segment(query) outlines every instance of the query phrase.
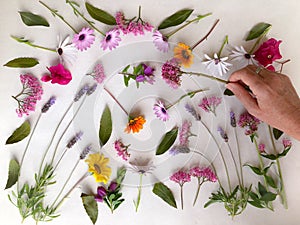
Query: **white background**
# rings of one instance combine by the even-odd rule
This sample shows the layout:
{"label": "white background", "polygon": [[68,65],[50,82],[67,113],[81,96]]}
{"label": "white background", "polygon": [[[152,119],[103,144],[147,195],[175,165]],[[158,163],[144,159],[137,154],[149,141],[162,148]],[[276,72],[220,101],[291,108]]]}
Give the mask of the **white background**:
{"label": "white background", "polygon": [[[300,66],[299,51],[299,40],[300,32],[298,28],[300,4],[297,0],[282,1],[276,0],[265,1],[257,0],[247,1],[229,0],[225,1],[211,0],[170,1],[166,0],[156,1],[123,1],[117,0],[105,1],[89,1],[94,5],[113,14],[120,9],[129,17],[135,16],[139,5],[141,5],[143,18],[156,26],[168,15],[182,8],[195,8],[194,15],[212,12],[214,15],[202,21],[197,25],[192,25],[171,38],[173,42],[182,41],[192,44],[204,35],[215,20],[219,17],[220,23],[208,40],[202,46],[195,49],[195,53],[201,56],[205,53],[212,53],[218,50],[225,35],[229,35],[229,40],[232,45],[245,45],[242,40],[253,25],[259,22],[267,22],[273,25],[269,35],[283,41],[280,47],[284,59],[292,59],[284,68],[284,73],[288,74],[295,86],[296,90],[300,93],[300,80],[298,72]],[[0,66],[0,115],[1,121],[0,144],[0,203],[0,224],[20,224],[21,219],[16,208],[9,202],[7,195],[12,190],[4,190],[7,178],[9,160],[13,157],[20,158],[26,142],[5,147],[5,142],[15,128],[23,122],[25,118],[18,118],[15,113],[16,102],[9,96],[16,94],[20,89],[19,74],[31,71],[40,78],[48,66],[55,62],[55,55],[20,44],[11,39],[9,35],[24,36],[38,44],[51,47],[57,46],[57,35],[64,36],[72,33],[61,21],[55,18],[36,1],[31,0],[23,1],[2,1],[0,44],[1,53],[0,58],[0,65],[4,65],[8,61],[19,56],[34,56],[40,59],[40,65],[32,69],[13,69]],[[139,211],[135,213],[132,201],[136,197],[137,189],[130,187],[124,187],[125,203],[112,215],[107,207],[103,204],[99,204],[99,215],[97,224],[130,224],[134,225],[147,224],[165,225],[170,224],[203,224],[207,225],[220,224],[262,224],[266,225],[283,224],[297,225],[300,221],[298,205],[300,201],[300,188],[299,175],[300,165],[299,142],[293,140],[294,145],[287,157],[281,160],[288,199],[289,209],[285,210],[277,199],[274,205],[275,212],[257,209],[249,206],[244,213],[233,220],[228,216],[222,205],[216,204],[204,210],[203,206],[212,191],[217,191],[217,185],[211,184],[204,185],[198,203],[195,207],[191,207],[196,183],[185,185],[185,210],[173,209],[152,194],[152,187],[147,187],[143,189],[142,199]],[[84,74],[90,70],[90,66],[103,52],[96,43],[89,51],[80,54],[78,62],[71,70],[74,78],[68,86],[64,87],[57,85],[43,84],[45,91],[43,102],[50,96],[54,94],[61,99],[55,106],[63,111],[72,98],[74,92],[78,87]],[[78,225],[91,223],[83,208],[79,196],[81,191],[77,189],[61,208],[61,215],[50,224],[69,224]],[[43,125],[32,146],[31,158],[27,162],[27,169],[23,175],[32,175],[40,163],[33,160],[39,159],[43,151],[40,145],[47,142],[51,133],[47,130],[52,128],[52,124],[57,123],[58,119],[52,116]],[[28,11],[45,16],[51,24],[51,28],[42,28],[26,27],[22,22],[17,11]],[[78,29],[85,25],[81,20],[75,18],[70,8],[65,5],[64,1],[56,2],[47,1],[48,4],[57,9]],[[250,158],[255,152],[250,152],[250,142],[245,137],[242,146],[244,155]],[[165,183],[173,190],[179,206],[179,188],[169,181]],[[237,100],[231,99],[226,101],[235,109],[243,111]],[[140,41],[144,38],[128,37],[122,44],[129,42]],[[256,180],[254,175],[247,170],[247,177],[249,181]],[[34,113],[28,118],[33,122],[38,114]],[[23,224],[34,224],[34,220],[28,219]],[[96,23],[103,30],[108,30],[107,26]],[[218,122],[224,119],[221,113]],[[95,187],[84,187],[88,190]],[[99,35],[95,42],[99,42]],[[84,2],[80,1],[82,7]]]}

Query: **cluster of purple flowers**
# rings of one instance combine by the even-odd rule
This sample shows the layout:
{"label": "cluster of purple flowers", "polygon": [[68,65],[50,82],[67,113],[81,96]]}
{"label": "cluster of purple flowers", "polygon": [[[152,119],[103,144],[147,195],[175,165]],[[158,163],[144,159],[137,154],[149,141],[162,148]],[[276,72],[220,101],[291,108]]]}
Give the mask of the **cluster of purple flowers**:
{"label": "cluster of purple flowers", "polygon": [[199,107],[205,111],[206,112],[212,112],[215,116],[216,114],[216,112],[215,112],[218,105],[221,104],[221,100],[223,100],[219,97],[214,96],[210,97],[204,97],[199,105]]}
{"label": "cluster of purple flowers", "polygon": [[126,146],[126,144],[125,146],[121,140],[116,140],[114,143],[114,147],[117,152],[118,156],[122,157],[123,160],[127,161],[129,159],[130,155],[128,152],[129,145]]}
{"label": "cluster of purple flowers", "polygon": [[239,118],[238,125],[243,128],[245,128],[245,135],[254,135],[256,132],[258,128],[259,123],[260,125],[260,120],[247,112],[241,114]]}
{"label": "cluster of purple flowers", "polygon": [[162,67],[162,77],[168,85],[174,89],[177,89],[181,84],[181,78],[182,73],[179,65],[175,59],[172,59],[172,60],[165,62]]}

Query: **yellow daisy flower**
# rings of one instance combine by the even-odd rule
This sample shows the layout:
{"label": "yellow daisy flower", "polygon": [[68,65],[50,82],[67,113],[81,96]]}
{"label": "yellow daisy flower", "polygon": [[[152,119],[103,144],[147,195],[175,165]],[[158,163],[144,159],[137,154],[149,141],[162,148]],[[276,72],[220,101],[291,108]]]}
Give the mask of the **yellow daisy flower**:
{"label": "yellow daisy flower", "polygon": [[174,58],[179,61],[180,64],[187,68],[188,68],[193,64],[193,60],[194,56],[193,56],[191,48],[187,45],[183,43],[178,43],[178,45],[174,47]]}
{"label": "yellow daisy flower", "polygon": [[105,158],[103,154],[97,153],[93,154],[90,154],[86,160],[84,161],[87,163],[89,167],[88,172],[90,172],[94,177],[97,183],[98,182],[102,182],[105,184],[107,183],[110,177],[111,173],[111,168],[106,165],[109,163],[109,158]]}

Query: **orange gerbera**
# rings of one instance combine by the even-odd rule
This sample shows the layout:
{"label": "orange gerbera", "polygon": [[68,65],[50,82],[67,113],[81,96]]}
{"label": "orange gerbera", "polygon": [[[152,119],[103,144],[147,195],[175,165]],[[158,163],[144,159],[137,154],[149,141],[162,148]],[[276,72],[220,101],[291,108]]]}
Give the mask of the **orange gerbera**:
{"label": "orange gerbera", "polygon": [[178,43],[178,45],[174,47],[174,58],[178,60],[180,64],[187,68],[188,68],[193,64],[193,60],[194,56],[193,56],[191,48],[187,45],[183,43]]}
{"label": "orange gerbera", "polygon": [[138,133],[142,128],[143,130],[143,124],[147,121],[141,116],[139,116],[133,119],[130,119],[128,123],[126,129],[125,127],[125,132],[130,133],[132,131],[134,133]]}

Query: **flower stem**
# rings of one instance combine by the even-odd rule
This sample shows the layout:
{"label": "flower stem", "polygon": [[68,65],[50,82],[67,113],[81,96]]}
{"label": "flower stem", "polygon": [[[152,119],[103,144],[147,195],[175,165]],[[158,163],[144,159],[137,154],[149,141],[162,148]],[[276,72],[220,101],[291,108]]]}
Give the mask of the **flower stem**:
{"label": "flower stem", "polygon": [[250,51],[249,54],[252,54],[257,46],[260,42],[267,34],[269,31],[271,27],[270,27],[266,29],[256,41]]}
{"label": "flower stem", "polygon": [[171,104],[167,106],[166,105],[166,109],[168,109],[179,103],[182,99],[188,96],[191,98],[195,96],[194,95],[200,92],[206,91],[210,89],[206,88],[204,89],[200,89],[193,91],[188,92],[187,94],[183,95],[172,104]]}
{"label": "flower stem", "polygon": [[198,185],[196,194],[194,200],[193,205],[194,207],[196,203],[198,198],[201,187],[204,182],[204,178],[201,183],[200,179],[201,179],[199,176],[198,181]]}
{"label": "flower stem", "polygon": [[238,167],[235,159],[231,148],[228,142],[226,142],[227,144],[227,146],[229,150],[231,157],[234,163],[235,169],[239,183],[239,184],[242,188],[241,178],[238,171]]}
{"label": "flower stem", "polygon": [[218,55],[219,59],[221,56],[221,54],[226,44],[228,44],[228,35],[226,35],[225,38],[225,40],[224,40],[220,49],[217,55]]}
{"label": "flower stem", "polygon": [[180,189],[181,203],[181,208],[183,211],[183,184],[180,185]]}
{"label": "flower stem", "polygon": [[[281,184],[279,191],[279,195],[282,203],[285,209],[289,208],[288,207],[286,194],[285,189],[284,180],[282,174],[280,162],[278,158],[277,157],[276,162],[277,168],[280,181],[280,186]],[[272,133],[271,127],[272,126],[268,125],[269,134],[271,139],[273,150],[275,154],[277,154],[277,150],[276,147]]]}
{"label": "flower stem", "polygon": [[[21,173],[21,170],[24,160],[26,154],[30,143],[33,135],[38,124],[41,117],[42,113],[40,113],[36,122],[34,126],[30,136],[27,143],[22,157],[20,163],[20,167],[19,171],[18,176],[19,177]],[[20,187],[19,178],[17,181],[17,192],[19,192]]]}
{"label": "flower stem", "polygon": [[75,28],[68,23],[64,18],[64,17],[60,15],[57,11],[57,10],[51,8],[43,2],[40,0],[39,3],[40,3],[45,7],[52,13],[54,17],[56,16],[58,17],[68,26],[75,32],[73,33],[78,33]]}
{"label": "flower stem", "polygon": [[193,49],[195,48],[201,43],[208,38],[208,37],[214,29],[220,20],[218,19],[214,24],[207,34],[201,39],[190,48],[191,50],[195,50]]}
{"label": "flower stem", "polygon": [[244,183],[243,172],[243,168],[242,170],[243,166],[242,167],[241,153],[239,143],[237,136],[236,130],[234,127],[234,133],[236,141],[236,143],[238,151],[238,156],[240,169],[240,173],[241,177],[242,187],[244,187]]}
{"label": "flower stem", "polygon": [[140,173],[140,180],[138,188],[138,194],[136,203],[134,200],[135,208],[135,209],[137,213],[138,209],[140,202],[141,198],[142,186],[142,179],[144,174],[142,173]]}
{"label": "flower stem", "polygon": [[66,3],[70,5],[74,11],[75,15],[78,15],[84,20],[95,30],[102,35],[105,36],[105,33],[96,28],[93,24],[93,22],[84,17],[84,15],[83,14],[79,12],[79,10],[75,7],[73,2],[69,0],[66,0]]}
{"label": "flower stem", "polygon": [[202,77],[205,77],[210,79],[213,80],[226,84],[229,82],[226,80],[221,79],[207,74],[195,72],[190,72],[180,71],[184,74],[187,74],[194,75]]}
{"label": "flower stem", "polygon": [[110,95],[119,106],[128,117],[129,115],[129,114],[125,109],[116,98],[106,87],[102,88]]}
{"label": "flower stem", "polygon": [[167,39],[169,38],[176,33],[190,24],[194,22],[199,21],[199,20],[208,16],[212,15],[212,13],[208,13],[204,15],[200,15],[198,16],[194,19],[190,21],[188,21],[183,25],[176,29],[165,35],[164,35]]}
{"label": "flower stem", "polygon": [[12,38],[18,42],[21,43],[23,43],[32,47],[37,48],[44,50],[50,51],[52,52],[56,52],[56,49],[49,48],[34,44],[30,41],[28,40],[24,40],[26,39],[16,37],[11,35],[11,39]]}

